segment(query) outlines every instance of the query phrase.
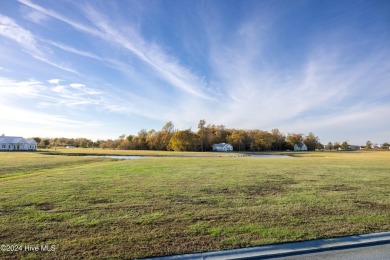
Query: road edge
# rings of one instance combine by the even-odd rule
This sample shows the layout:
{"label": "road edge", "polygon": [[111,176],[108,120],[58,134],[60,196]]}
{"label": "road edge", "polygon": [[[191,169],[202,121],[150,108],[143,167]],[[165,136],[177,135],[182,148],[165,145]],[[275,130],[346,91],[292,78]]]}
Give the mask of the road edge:
{"label": "road edge", "polygon": [[198,253],[150,258],[146,259],[161,260],[187,260],[191,259],[214,260],[219,260],[238,259],[242,260],[259,259],[265,259],[290,256],[320,252],[334,250],[341,250],[350,248],[372,246],[390,243],[390,232],[383,232],[379,233],[367,234],[325,239],[319,239],[300,242],[295,242],[280,244],[246,248]]}

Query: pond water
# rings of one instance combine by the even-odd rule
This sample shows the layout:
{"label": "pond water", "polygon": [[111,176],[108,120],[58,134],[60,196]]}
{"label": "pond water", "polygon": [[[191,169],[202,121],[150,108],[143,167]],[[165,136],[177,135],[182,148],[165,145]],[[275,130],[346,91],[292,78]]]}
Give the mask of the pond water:
{"label": "pond water", "polygon": [[285,155],[280,155],[264,154],[253,154],[248,156],[250,158],[293,158],[293,157]]}
{"label": "pond water", "polygon": [[104,158],[119,159],[128,160],[135,159],[148,158],[152,158],[149,156],[106,156],[100,155],[102,156],[88,156],[91,157],[97,157]]}
{"label": "pond water", "polygon": [[[134,159],[151,158],[156,158],[152,156],[138,156],[112,155],[105,155],[97,156],[99,155],[95,156],[89,156],[92,157],[108,158],[115,159],[130,160]],[[241,157],[244,158],[293,158],[293,157],[285,155],[281,155],[263,154],[253,154],[251,155],[246,155]],[[171,157],[180,158],[188,158],[192,156],[175,157],[177,156],[175,156],[166,156],[167,158]],[[232,158],[237,158],[236,156],[232,156]]]}

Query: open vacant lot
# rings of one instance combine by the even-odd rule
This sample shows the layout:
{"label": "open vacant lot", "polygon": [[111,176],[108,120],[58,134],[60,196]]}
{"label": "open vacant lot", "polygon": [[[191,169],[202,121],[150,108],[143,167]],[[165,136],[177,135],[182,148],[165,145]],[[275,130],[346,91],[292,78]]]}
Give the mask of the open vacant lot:
{"label": "open vacant lot", "polygon": [[299,157],[285,158],[243,158],[216,157],[216,153],[205,154],[213,157],[164,157],[139,159],[126,161],[80,156],[51,155],[36,153],[14,153],[2,152],[0,156],[0,244],[26,246],[55,245],[55,252],[0,251],[0,258],[61,259],[88,258],[134,258],[243,247],[275,243],[385,231],[390,231],[390,152],[363,152],[301,153]]}

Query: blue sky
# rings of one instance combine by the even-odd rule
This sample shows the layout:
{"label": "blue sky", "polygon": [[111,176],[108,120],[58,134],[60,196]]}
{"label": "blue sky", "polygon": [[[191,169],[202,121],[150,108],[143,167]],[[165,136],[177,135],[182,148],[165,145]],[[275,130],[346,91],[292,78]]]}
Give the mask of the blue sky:
{"label": "blue sky", "polygon": [[160,129],[167,121],[172,121],[177,129],[195,129],[200,119],[231,128],[271,130],[276,127],[285,133],[306,133],[313,131],[323,143],[347,140],[351,143],[362,144],[369,140],[375,143],[390,142],[390,1],[184,1],[40,1],[21,0],[17,1],[1,1],[0,13],[0,131],[8,135],[55,137],[117,138],[120,134],[135,134],[141,129]]}

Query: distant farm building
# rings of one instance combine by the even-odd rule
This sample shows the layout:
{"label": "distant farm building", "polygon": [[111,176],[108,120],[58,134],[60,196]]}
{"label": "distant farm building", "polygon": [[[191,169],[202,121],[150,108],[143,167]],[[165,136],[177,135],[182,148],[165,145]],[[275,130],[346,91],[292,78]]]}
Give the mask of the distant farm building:
{"label": "distant farm building", "polygon": [[353,151],[356,150],[360,150],[365,148],[363,146],[355,145],[350,145],[349,144],[348,149]]}
{"label": "distant farm building", "polygon": [[294,151],[307,151],[307,146],[304,144],[295,144],[294,147]]}
{"label": "distant farm building", "polygon": [[1,137],[0,135],[0,151],[19,151],[36,150],[37,148],[37,142],[34,140],[24,139],[23,137],[19,137],[9,136],[2,135]]}
{"label": "distant farm building", "polygon": [[217,151],[224,152],[233,151],[233,146],[231,144],[225,143],[222,143],[218,144],[214,144],[212,148],[213,151]]}

